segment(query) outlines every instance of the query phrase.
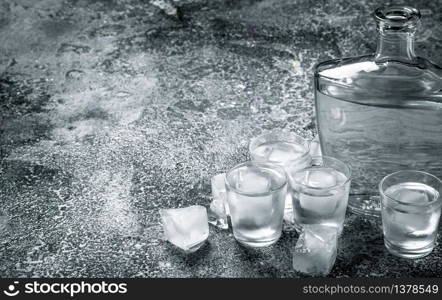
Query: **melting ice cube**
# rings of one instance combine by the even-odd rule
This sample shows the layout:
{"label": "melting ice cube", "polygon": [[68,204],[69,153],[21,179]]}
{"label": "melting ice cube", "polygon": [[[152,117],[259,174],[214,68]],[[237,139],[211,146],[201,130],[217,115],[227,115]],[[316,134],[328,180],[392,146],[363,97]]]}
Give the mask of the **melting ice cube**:
{"label": "melting ice cube", "polygon": [[254,196],[252,197],[240,194],[236,194],[229,197],[231,212],[232,224],[241,224],[241,227],[249,227],[254,229],[262,227],[263,228],[267,228],[275,214],[274,204],[272,195],[260,196]]}
{"label": "melting ice cube", "polygon": [[327,275],[331,270],[335,262],[337,251],[337,239],[338,233],[336,228],[322,225],[305,225],[295,247],[293,255],[293,266],[295,270],[306,274],[315,275]]}
{"label": "melting ice cube", "polygon": [[391,220],[396,227],[409,235],[420,236],[426,236],[432,233],[437,225],[439,218],[439,214],[435,213],[431,214],[423,214],[408,212],[410,213],[405,212],[393,211],[392,213]]}
{"label": "melting ice cube", "polygon": [[256,159],[263,160],[268,160],[270,155],[272,151],[273,145],[271,144],[266,143],[259,146],[255,149],[253,151],[253,155]]}
{"label": "melting ice cube", "polygon": [[226,214],[229,215],[229,209],[227,201],[226,188],[225,183],[226,175],[225,173],[221,173],[212,177],[211,184],[213,200],[220,200],[220,202],[224,203],[225,209]]}
{"label": "melting ice cube", "polygon": [[294,144],[296,143],[280,142],[275,142],[272,146],[270,152],[268,156],[268,160],[275,162],[287,162],[295,159],[299,157],[304,153],[305,149],[300,145]]}
{"label": "melting ice cube", "polygon": [[311,214],[313,215],[328,216],[332,215],[335,211],[338,205],[338,201],[341,201],[339,195],[325,196],[313,196],[301,193],[299,196],[300,206]]}
{"label": "melting ice cube", "polygon": [[[284,213],[283,219],[287,222],[290,223],[294,223],[294,216],[293,209],[293,205],[290,205],[291,200],[291,196],[290,199],[286,199]],[[288,196],[290,196],[289,192],[287,195]]]}
{"label": "melting ice cube", "polygon": [[[339,201],[343,201],[347,192],[345,187],[338,187],[330,190],[319,191],[313,195],[311,192],[307,193],[300,192],[299,195],[300,206],[305,210],[313,214],[323,216],[332,215],[338,206]],[[295,187],[298,182],[310,187],[324,189],[330,188],[345,183],[347,178],[344,174],[333,169],[327,168],[321,168],[319,169],[302,171],[295,173]]]}
{"label": "melting ice cube", "polygon": [[227,218],[229,211],[226,192],[225,181],[226,174],[222,173],[212,177],[211,183],[213,200],[212,201],[208,213],[209,223],[218,227],[222,229],[228,229],[228,222]]}
{"label": "melting ice cube", "polygon": [[207,213],[206,208],[202,206],[197,205],[189,207],[174,209],[161,209],[160,213],[163,225],[164,233],[167,240],[187,253],[193,252],[199,249],[204,243],[208,237],[209,233]]}
{"label": "melting ice cube", "polygon": [[246,168],[248,169],[239,170],[239,174],[238,179],[237,188],[241,191],[245,193],[264,193],[270,191],[271,185],[271,180],[268,175],[263,172],[256,169],[250,168]]}
{"label": "melting ice cube", "polygon": [[395,226],[395,227],[401,231],[409,234],[410,233],[421,230],[426,228],[428,222],[420,216],[418,215],[413,216],[412,214],[408,214],[399,212],[392,212],[393,216],[391,218],[392,222]]}
{"label": "melting ice cube", "polygon": [[225,202],[219,199],[215,199],[211,202],[208,214],[208,221],[209,223],[222,229],[228,229],[228,223]]}
{"label": "melting ice cube", "polygon": [[396,199],[397,199],[402,202],[419,205],[420,204],[425,204],[429,202],[430,200],[427,194],[424,190],[417,190],[409,189],[403,188],[405,189],[398,190],[395,195],[391,195]]}
{"label": "melting ice cube", "polygon": [[322,168],[320,169],[307,171],[305,180],[307,185],[311,187],[318,188],[329,188],[335,186],[337,183],[337,177],[335,173],[337,173],[332,169],[326,168]]}
{"label": "melting ice cube", "polygon": [[[392,210],[390,220],[394,223],[396,227],[409,234],[417,236],[426,235],[430,234],[437,223],[439,218],[439,214],[435,212],[433,213],[410,209],[409,207],[400,208],[405,205],[399,204],[398,209]],[[416,205],[424,205],[434,199],[438,193],[432,188],[424,184],[410,182],[406,182],[391,186],[385,192],[387,195],[404,203]]]}

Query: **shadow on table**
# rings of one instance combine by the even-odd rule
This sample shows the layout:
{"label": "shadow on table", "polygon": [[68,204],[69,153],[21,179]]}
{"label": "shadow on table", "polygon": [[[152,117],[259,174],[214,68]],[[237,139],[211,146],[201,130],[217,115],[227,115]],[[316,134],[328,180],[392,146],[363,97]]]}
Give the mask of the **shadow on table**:
{"label": "shadow on table", "polygon": [[210,242],[206,241],[204,245],[202,245],[199,249],[192,253],[185,253],[184,251],[170,243],[171,242],[166,242],[165,248],[165,252],[167,252],[167,256],[172,257],[176,257],[180,259],[181,261],[190,266],[196,265],[206,258],[209,254],[212,248]]}

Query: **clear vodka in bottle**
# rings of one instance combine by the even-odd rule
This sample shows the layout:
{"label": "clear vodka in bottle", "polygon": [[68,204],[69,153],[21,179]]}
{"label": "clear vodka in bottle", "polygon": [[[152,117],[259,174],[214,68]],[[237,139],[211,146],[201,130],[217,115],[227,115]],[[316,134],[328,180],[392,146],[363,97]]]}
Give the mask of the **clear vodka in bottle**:
{"label": "clear vodka in bottle", "polygon": [[424,58],[415,55],[414,48],[415,33],[420,21],[420,12],[416,9],[408,7],[383,7],[376,10],[373,15],[377,23],[378,41],[376,53],[357,57],[330,60],[318,64],[315,69],[315,101],[319,135],[323,154],[337,158],[351,165],[353,175],[349,201],[349,207],[354,212],[371,216],[380,216],[380,208],[377,187],[381,179],[387,174],[404,169],[414,169],[428,172],[442,178],[442,68]]}

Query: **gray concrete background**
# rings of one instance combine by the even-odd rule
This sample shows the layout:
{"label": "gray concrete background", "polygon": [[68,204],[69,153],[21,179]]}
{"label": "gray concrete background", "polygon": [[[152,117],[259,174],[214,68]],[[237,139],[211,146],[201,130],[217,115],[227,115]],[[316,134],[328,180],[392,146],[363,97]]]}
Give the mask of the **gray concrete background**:
{"label": "gray concrete background", "polygon": [[[183,255],[162,238],[158,212],[160,208],[188,206],[194,204],[208,205],[211,199],[210,180],[212,176],[248,159],[247,144],[250,138],[268,129],[282,128],[312,139],[315,129],[311,78],[314,63],[326,59],[374,52],[377,32],[369,14],[383,1],[304,1],[300,0],[226,1],[148,1],[15,0],[0,2],[0,206],[7,216],[7,223],[0,236],[0,277],[299,277],[291,268],[291,251],[298,235],[287,223],[277,245],[261,250],[247,250],[236,243],[231,232],[211,227],[208,243],[193,255]],[[396,258],[385,251],[381,233],[375,224],[348,213],[332,277],[379,276],[442,276],[442,251],[439,245],[429,257],[413,261]],[[423,20],[417,43],[417,52],[442,65],[442,1],[422,1],[409,3],[422,10]]]}

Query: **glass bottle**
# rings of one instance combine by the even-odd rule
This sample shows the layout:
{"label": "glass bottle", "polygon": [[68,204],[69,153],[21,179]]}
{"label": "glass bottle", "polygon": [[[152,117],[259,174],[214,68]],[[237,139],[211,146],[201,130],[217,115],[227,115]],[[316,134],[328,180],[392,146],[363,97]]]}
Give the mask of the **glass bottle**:
{"label": "glass bottle", "polygon": [[353,212],[371,216],[378,216],[380,211],[377,187],[382,178],[392,172],[404,169],[413,169],[429,172],[442,179],[442,68],[423,58],[416,56],[414,52],[414,36],[420,21],[420,11],[410,7],[383,7],[377,9],[373,15],[377,23],[378,41],[376,53],[357,57],[330,60],[318,64],[315,69],[315,99],[318,128],[322,151],[325,155],[335,157],[350,164],[353,175],[349,206]]}

